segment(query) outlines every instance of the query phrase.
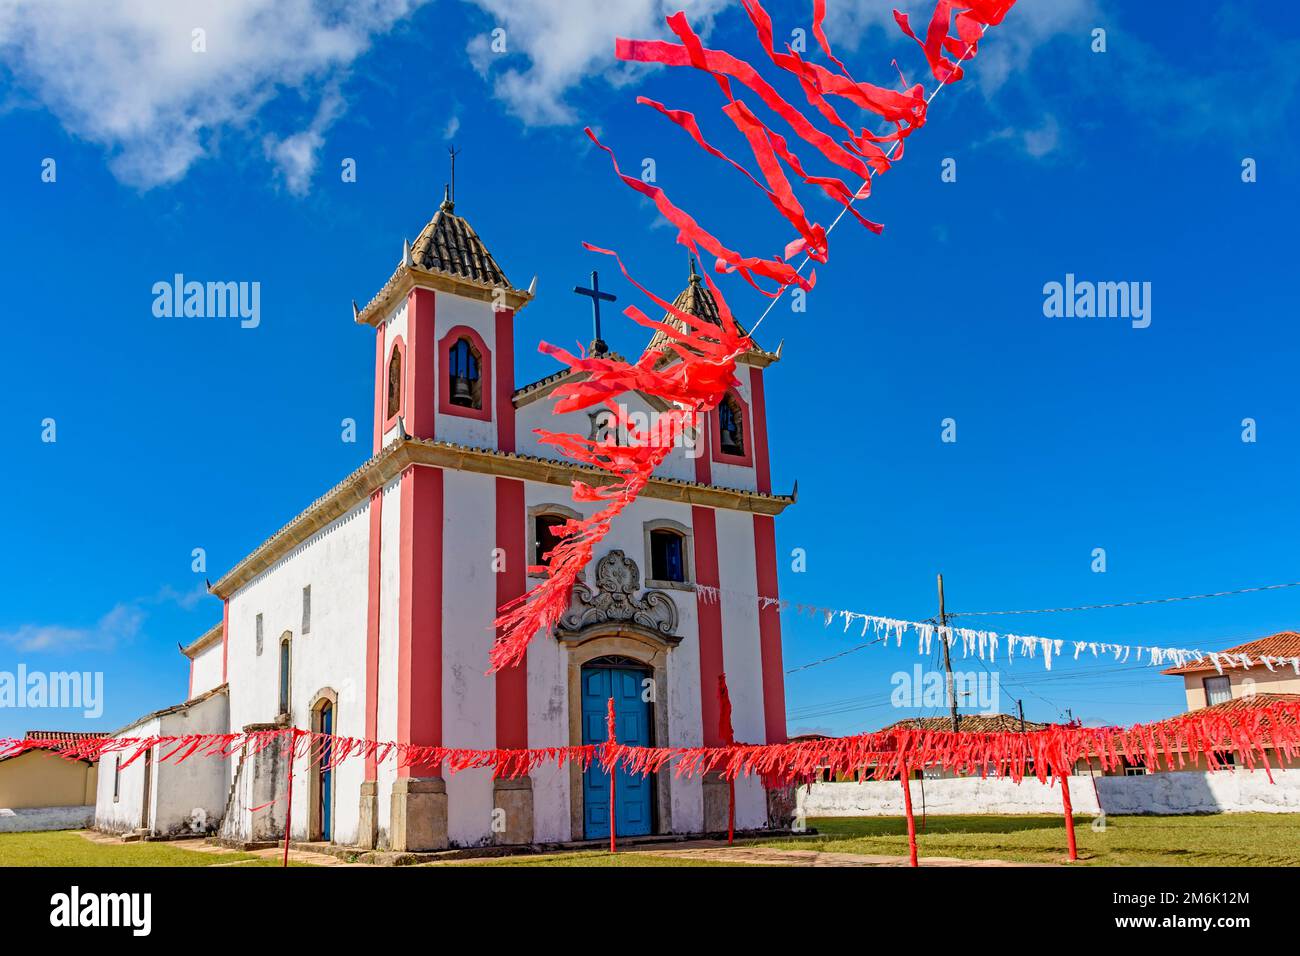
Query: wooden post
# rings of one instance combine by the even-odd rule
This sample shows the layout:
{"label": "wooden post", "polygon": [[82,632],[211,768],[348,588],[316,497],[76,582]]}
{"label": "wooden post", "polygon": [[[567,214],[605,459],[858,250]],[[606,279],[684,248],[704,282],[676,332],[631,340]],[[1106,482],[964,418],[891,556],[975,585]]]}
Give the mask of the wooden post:
{"label": "wooden post", "polygon": [[913,867],[919,867],[916,836],[916,828],[911,797],[909,778],[909,771],[905,765],[900,772],[900,777],[904,795],[909,847],[909,865]]}
{"label": "wooden post", "polygon": [[[959,729],[959,720],[949,644],[940,631],[946,677],[946,694],[951,716],[952,730],[956,733]],[[946,626],[946,621],[943,580],[941,572],[937,577],[939,608],[939,625],[941,629]]]}
{"label": "wooden post", "polygon": [[[610,854],[616,853],[616,812],[615,808],[616,792],[616,764],[611,760],[608,768],[609,778],[609,822]],[[613,747],[616,742],[616,714],[614,697],[609,697],[607,708],[607,744],[612,755]]]}
{"label": "wooden post", "polygon": [[1076,839],[1069,786],[1068,775],[1061,775],[1059,778],[1061,786],[1067,837],[1068,859],[1072,862],[1078,859]]}
{"label": "wooden post", "polygon": [[294,760],[296,749],[296,743],[300,731],[295,727],[290,728],[289,743],[290,750],[288,764],[287,802],[286,811],[286,828],[283,853],[282,868],[287,868],[289,851],[292,817],[293,780]]}

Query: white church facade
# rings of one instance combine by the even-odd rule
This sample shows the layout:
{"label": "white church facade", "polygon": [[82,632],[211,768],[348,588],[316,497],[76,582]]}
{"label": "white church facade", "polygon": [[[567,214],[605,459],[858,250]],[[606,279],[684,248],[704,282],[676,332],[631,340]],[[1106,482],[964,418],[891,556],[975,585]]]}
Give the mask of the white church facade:
{"label": "white church facade", "polygon": [[[534,428],[591,434],[598,425],[586,411],[555,415],[551,395],[572,373],[567,370],[520,388],[514,384],[515,315],[533,296],[513,285],[466,220],[445,200],[377,295],[354,317],[374,331],[374,455],[210,586],[224,607],[222,624],[189,646],[191,700],[221,698],[229,731],[293,726],[336,735],[464,748],[531,748],[601,742],[607,698],[616,698],[620,741],[684,747],[719,743],[717,678],[726,671],[737,741],[784,742],[786,730],[780,622],[776,608],[761,608],[756,596],[778,596],[774,519],[794,498],[771,491],[763,376],[778,355],[757,349],[740,359],[735,390],[708,420],[699,447],[674,449],[640,497],[613,523],[555,633],[535,635],[523,664],[487,675],[496,609],[537,583],[528,566],[543,564],[557,523],[598,507],[571,501],[570,482],[601,477],[539,443]],[[541,766],[527,779],[494,781],[490,769],[457,772],[354,757],[333,768],[308,758],[293,766],[292,839],[408,852],[490,844],[563,842],[606,837],[609,824],[608,788],[599,768]],[[726,784],[663,773],[643,780],[621,777],[615,816],[620,835],[714,832],[726,828]],[[232,840],[257,841],[283,836],[287,765],[278,749],[206,762],[225,796],[219,832]],[[778,799],[753,778],[737,781],[736,824],[741,830],[786,824]],[[705,285],[692,273],[676,305],[715,322],[717,309]],[[652,421],[664,405],[632,393],[622,401]],[[97,819],[113,821],[112,786],[101,784]],[[176,826],[143,812],[142,827],[162,835]]]}

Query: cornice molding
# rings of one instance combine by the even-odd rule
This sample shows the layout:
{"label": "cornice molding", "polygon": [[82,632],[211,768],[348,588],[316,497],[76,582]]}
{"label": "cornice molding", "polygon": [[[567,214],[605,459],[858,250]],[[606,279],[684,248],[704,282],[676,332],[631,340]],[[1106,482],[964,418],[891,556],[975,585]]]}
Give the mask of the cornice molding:
{"label": "cornice molding", "polygon": [[[596,467],[433,440],[397,439],[335,486],[211,585],[210,592],[225,600],[290,553],[293,549],[358,506],[414,464],[565,486],[579,479],[597,487],[614,483],[616,479]],[[647,498],[775,516],[795,501],[794,495],[773,495],[654,476],[641,493]]]}

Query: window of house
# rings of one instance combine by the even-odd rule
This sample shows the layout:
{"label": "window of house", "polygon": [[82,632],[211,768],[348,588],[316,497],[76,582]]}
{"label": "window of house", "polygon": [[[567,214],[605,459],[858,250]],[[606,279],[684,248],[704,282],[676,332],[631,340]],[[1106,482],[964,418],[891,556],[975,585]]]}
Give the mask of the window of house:
{"label": "window of house", "polygon": [[263,616],[259,612],[255,619],[255,652],[257,656],[261,656],[263,649]]}
{"label": "window of house", "polygon": [[682,535],[672,530],[652,530],[650,534],[651,556],[651,576],[654,580],[663,581],[682,582],[686,581],[684,546],[684,539]]}
{"label": "window of house", "polygon": [[398,415],[401,409],[402,371],[402,351],[395,345],[392,351],[388,368],[387,401],[387,418],[391,419]]}
{"label": "window of house", "polygon": [[1208,706],[1223,703],[1232,699],[1230,678],[1226,676],[1216,676],[1203,679]]}
{"label": "window of house", "polygon": [[720,433],[720,450],[727,455],[744,456],[744,440],[743,415],[739,404],[733,396],[727,395],[718,406]]}
{"label": "window of house", "polygon": [[278,714],[289,714],[290,699],[291,639],[286,637],[280,642],[279,707]]}
{"label": "window of house", "polygon": [[546,557],[563,539],[557,530],[564,526],[569,519],[565,516],[556,514],[542,514],[536,516],[534,520],[534,536],[535,548],[533,564],[540,566],[550,563]]}
{"label": "window of house", "polygon": [[460,338],[451,347],[449,358],[450,403],[467,408],[482,409],[480,357],[467,338]]}
{"label": "window of house", "polygon": [[113,801],[118,803],[120,795],[120,755],[114,755],[113,760]]}
{"label": "window of house", "polygon": [[303,587],[302,598],[302,620],[301,633],[306,634],[310,633],[311,609],[311,586],[309,585]]}
{"label": "window of house", "polygon": [[1124,767],[1124,776],[1137,776],[1146,775],[1148,771],[1145,766],[1137,765],[1130,765]]}

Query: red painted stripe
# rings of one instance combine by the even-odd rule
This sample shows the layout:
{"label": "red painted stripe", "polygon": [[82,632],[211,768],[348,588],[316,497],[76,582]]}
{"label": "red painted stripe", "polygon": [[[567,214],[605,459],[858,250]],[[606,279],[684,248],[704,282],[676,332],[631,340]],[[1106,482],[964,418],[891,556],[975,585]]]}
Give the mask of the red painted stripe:
{"label": "red painted stripe", "polygon": [[[379,654],[381,597],[382,509],[383,489],[379,488],[371,494],[369,509],[369,535],[367,621],[365,689],[365,735],[367,739],[378,740]],[[365,762],[365,780],[375,780],[377,773],[377,759],[375,753],[368,753]]]}
{"label": "red painted stripe", "polygon": [[189,658],[189,668],[188,687],[186,700],[189,700],[193,698],[193,685],[194,663],[193,658]]}
{"label": "red painted stripe", "polygon": [[[505,553],[505,569],[496,575],[496,602],[498,607],[525,593],[527,560],[525,526],[526,512],[523,481],[498,477],[495,481],[496,491],[496,546]],[[495,679],[496,709],[496,746],[500,749],[522,749],[528,747],[527,657],[517,665],[498,672]]]}
{"label": "red painted stripe", "polygon": [[[697,595],[698,635],[700,665],[702,736],[704,746],[719,746],[722,742],[719,730],[720,704],[718,698],[718,678],[724,671],[721,602],[706,601],[702,595]],[[696,577],[697,584],[718,588],[720,584],[716,528],[716,513],[709,507],[693,506],[692,516]]]}
{"label": "red painted stripe", "polygon": [[[442,680],[443,516],[444,494],[442,469],[412,465],[401,477],[401,501],[399,633],[397,696],[398,710],[398,741],[438,747],[442,742]],[[441,776],[441,767],[416,764],[398,768],[400,777]]]}
{"label": "red painted stripe", "polygon": [[373,453],[378,453],[382,446],[382,440],[385,420],[387,391],[387,374],[385,350],[384,346],[385,336],[384,329],[381,327],[376,330],[376,360],[373,441]]}
{"label": "red painted stripe", "polygon": [[754,464],[756,471],[756,488],[760,493],[771,494],[771,485],[764,388],[762,369],[750,366],[750,391],[752,402],[751,408],[754,452]]}
{"label": "red painted stripe", "polygon": [[514,386],[513,311],[497,311],[496,316],[495,334],[496,354],[496,401],[497,445],[500,450],[510,452],[516,451],[515,410],[512,399]]}
{"label": "red painted stripe", "polygon": [[713,413],[701,413],[698,418],[700,431],[696,438],[697,444],[693,451],[697,456],[695,460],[695,480],[702,484],[711,484],[712,432],[714,427],[711,418]]}
{"label": "red painted stripe", "polygon": [[408,302],[407,355],[407,399],[405,423],[408,433],[415,438],[434,439],[437,402],[436,380],[437,358],[437,339],[435,325],[435,293],[429,289],[418,288],[411,291]]}
{"label": "red painted stripe", "polygon": [[227,683],[228,679],[227,674],[228,646],[230,629],[229,622],[229,600],[228,598],[223,601],[222,647],[222,683]]}
{"label": "red painted stripe", "polygon": [[[766,743],[783,743],[787,740],[783,665],[779,609],[775,606],[759,607],[759,630]],[[757,576],[757,592],[761,597],[779,598],[778,589],[774,519],[768,515],[754,515],[754,534]]]}

